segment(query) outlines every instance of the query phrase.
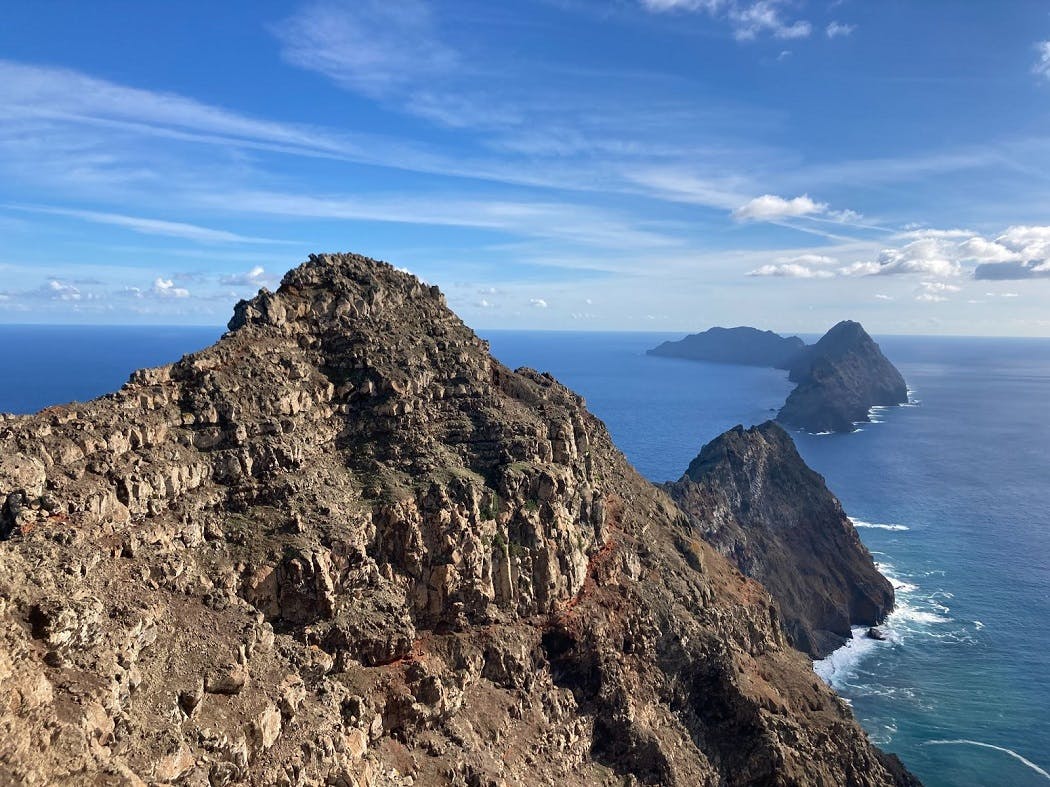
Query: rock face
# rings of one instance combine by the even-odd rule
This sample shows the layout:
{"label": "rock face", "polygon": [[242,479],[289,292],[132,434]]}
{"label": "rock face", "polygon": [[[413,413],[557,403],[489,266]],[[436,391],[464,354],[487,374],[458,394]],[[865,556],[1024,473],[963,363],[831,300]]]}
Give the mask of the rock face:
{"label": "rock face", "polygon": [[891,583],[877,571],[871,556],[836,499],[826,487],[823,478],[804,464],[788,434],[772,420],[752,429],[734,428],[705,446],[679,481],[664,485],[702,537],[749,576],[764,584],[780,607],[782,625],[794,645],[814,658],[823,658],[850,637],[852,625],[875,626],[891,611],[895,599]]}
{"label": "rock face", "polygon": [[899,763],[870,744],[844,703],[815,677],[806,658],[787,644],[773,599],[702,540],[668,496],[635,473],[581,400],[545,374],[504,368],[447,308],[439,291],[386,264],[351,255],[323,255],[286,274],[280,289],[238,304],[228,333],[213,346],[167,367],[137,371],[119,393],[0,421],[0,695],[0,784],[509,785],[739,785],[914,784]]}
{"label": "rock face", "polygon": [[908,402],[908,392],[905,380],[859,323],[844,320],[832,328],[814,345],[805,349],[791,364],[789,379],[799,384],[792,392],[776,418],[784,424],[814,432],[848,432],[854,430],[854,423],[870,421],[869,411],[872,406],[890,406]]}
{"label": "rock face", "polygon": [[799,337],[783,337],[771,331],[763,331],[749,327],[730,328],[714,327],[700,333],[690,335],[678,341],[668,341],[648,351],[650,355],[716,362],[788,369],[791,363],[806,346]]}

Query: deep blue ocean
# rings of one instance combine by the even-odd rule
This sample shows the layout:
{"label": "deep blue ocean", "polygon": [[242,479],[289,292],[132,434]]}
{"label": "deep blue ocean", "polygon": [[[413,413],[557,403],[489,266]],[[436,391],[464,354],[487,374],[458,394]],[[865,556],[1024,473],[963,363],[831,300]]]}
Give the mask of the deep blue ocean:
{"label": "deep blue ocean", "polygon": [[[898,590],[898,607],[886,625],[886,642],[858,638],[815,667],[851,704],[874,741],[897,754],[930,787],[965,785],[1045,785],[1050,779],[1050,389],[1050,340],[884,337],[879,343],[908,380],[915,405],[878,411],[875,422],[850,435],[793,435],[802,455],[826,479],[860,529],[860,534]],[[758,423],[772,416],[791,389],[784,372],[648,357],[643,350],[677,334],[639,334],[481,331],[503,363],[548,371],[585,397],[591,410],[605,421],[618,444],[644,475],[657,482],[679,477],[702,445],[732,425]],[[29,412],[54,403],[88,398],[119,387],[134,368],[163,363],[209,344],[222,333],[220,328],[92,328],[0,326],[0,346],[6,359],[0,411]]]}

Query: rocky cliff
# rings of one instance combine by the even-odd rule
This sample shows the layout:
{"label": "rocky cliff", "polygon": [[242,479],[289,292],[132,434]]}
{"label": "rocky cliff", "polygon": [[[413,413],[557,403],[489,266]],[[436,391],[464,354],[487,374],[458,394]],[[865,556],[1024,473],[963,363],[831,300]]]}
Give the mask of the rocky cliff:
{"label": "rocky cliff", "polygon": [[897,761],[871,745],[843,703],[815,677],[806,658],[787,644],[773,599],[702,540],[666,494],[637,476],[580,399],[545,374],[504,368],[446,307],[439,291],[390,266],[353,255],[323,255],[286,274],[279,290],[238,304],[227,334],[215,345],[169,366],[136,372],[121,390],[98,400],[0,419],[0,753],[0,784],[371,785],[663,784],[668,785],[882,785],[914,783]]}
{"label": "rocky cliff", "polygon": [[874,626],[893,608],[894,592],[888,580],[879,573],[851,523],[821,477],[802,461],[789,435],[773,421],[746,430],[738,426],[703,447],[680,480],[664,486],[692,522],[700,535],[748,576],[761,582],[779,604],[783,626],[794,645],[815,658],[823,658],[851,636],[851,625]]}
{"label": "rocky cliff", "polygon": [[689,335],[678,341],[667,341],[649,350],[647,354],[666,357],[787,369],[805,347],[804,342],[797,337],[783,337],[771,331],[763,331],[749,327],[730,328],[714,327],[700,333]]}
{"label": "rocky cliff", "polygon": [[844,321],[834,326],[814,345],[805,349],[790,365],[790,380],[798,383],[777,415],[777,420],[788,425],[814,432],[852,432],[855,423],[870,421],[870,407],[902,404],[908,401],[907,385],[901,375],[858,322]]}

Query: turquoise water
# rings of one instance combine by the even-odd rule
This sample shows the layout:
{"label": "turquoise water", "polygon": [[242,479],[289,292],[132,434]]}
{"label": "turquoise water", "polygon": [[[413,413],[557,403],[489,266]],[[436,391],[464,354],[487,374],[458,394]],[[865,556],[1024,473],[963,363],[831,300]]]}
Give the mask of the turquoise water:
{"label": "turquoise water", "polygon": [[[881,411],[876,422],[851,435],[794,435],[801,454],[822,475],[860,526],[862,537],[898,588],[899,607],[886,626],[888,641],[859,640],[817,667],[852,705],[874,741],[900,756],[927,785],[1046,785],[1050,763],[1050,517],[1046,496],[1050,482],[1050,341],[888,337],[880,344],[908,380],[918,405]],[[511,366],[528,365],[551,373],[583,395],[639,471],[657,482],[678,477],[703,443],[737,423],[756,423],[772,416],[790,389],[783,372],[646,357],[643,350],[675,335],[518,332],[486,332],[495,355]],[[0,327],[0,347],[8,361],[7,385],[0,386],[0,411],[28,411],[75,398],[84,399],[118,387],[132,369],[173,360],[216,339],[222,329]]]}

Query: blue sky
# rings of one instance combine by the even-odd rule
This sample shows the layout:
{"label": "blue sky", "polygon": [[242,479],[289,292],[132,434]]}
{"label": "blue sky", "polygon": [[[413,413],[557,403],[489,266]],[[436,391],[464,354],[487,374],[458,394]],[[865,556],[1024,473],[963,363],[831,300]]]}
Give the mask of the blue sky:
{"label": "blue sky", "polygon": [[694,330],[714,324],[751,324],[787,331],[818,332],[842,318],[860,319],[872,332],[1050,336],[1050,5],[1039,1],[879,0],[522,0],[510,3],[453,0],[147,3],[104,1],[8,3],[0,39],[0,322],[222,324],[237,299],[269,286],[312,251],[355,251],[391,261],[442,287],[453,307],[475,328]]}

